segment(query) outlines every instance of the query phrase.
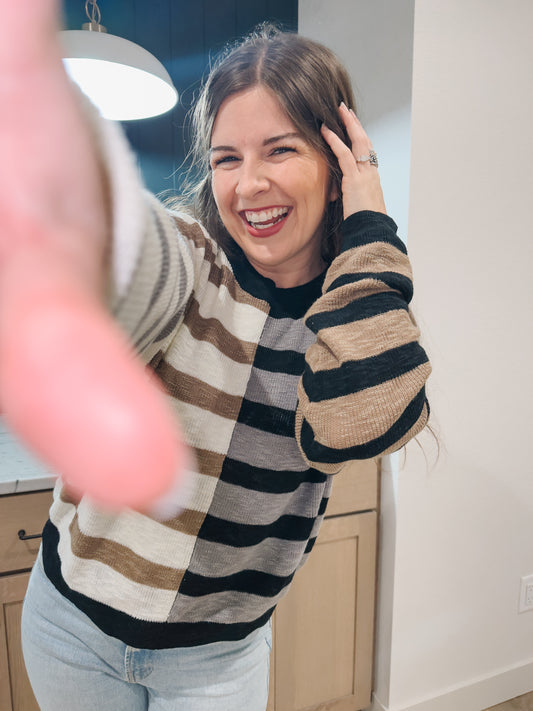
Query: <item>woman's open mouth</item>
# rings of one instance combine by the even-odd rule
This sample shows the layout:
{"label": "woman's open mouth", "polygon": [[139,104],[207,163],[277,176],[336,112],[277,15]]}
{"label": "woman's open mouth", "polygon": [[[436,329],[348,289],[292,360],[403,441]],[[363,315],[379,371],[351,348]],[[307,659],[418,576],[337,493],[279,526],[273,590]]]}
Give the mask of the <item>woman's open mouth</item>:
{"label": "woman's open mouth", "polygon": [[285,206],[283,207],[277,207],[260,210],[245,210],[240,213],[250,233],[254,236],[263,237],[267,237],[278,232],[283,226],[284,221],[290,213],[290,207]]}

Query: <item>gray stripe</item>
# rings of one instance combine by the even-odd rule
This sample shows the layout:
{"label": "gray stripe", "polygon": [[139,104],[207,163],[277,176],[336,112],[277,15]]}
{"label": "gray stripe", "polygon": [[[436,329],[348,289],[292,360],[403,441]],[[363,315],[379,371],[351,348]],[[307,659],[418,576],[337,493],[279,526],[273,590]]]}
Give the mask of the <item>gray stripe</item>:
{"label": "gray stripe", "polygon": [[258,403],[282,408],[295,410],[297,403],[297,386],[300,376],[280,373],[274,373],[254,368],[252,372],[249,380],[245,397],[249,400]]}
{"label": "gray stripe", "polygon": [[[316,339],[316,335],[309,329],[303,325],[291,319],[274,319],[269,317],[266,321],[264,330],[261,336],[260,345],[269,348],[279,351],[290,350],[301,353],[305,353],[308,348]],[[297,323],[301,328],[294,327]]]}
{"label": "gray stripe", "polygon": [[[235,427],[228,453],[229,457],[260,468],[269,468],[275,470],[305,471],[308,467],[300,452],[295,439],[291,437],[286,437],[265,432],[238,422]],[[253,446],[249,445],[253,441]]]}
{"label": "gray stripe", "polygon": [[190,572],[208,577],[219,577],[235,574],[247,569],[254,570],[282,577],[292,574],[298,566],[307,545],[307,541],[289,541],[276,538],[269,538],[256,545],[243,549],[198,539],[195,548],[194,554],[189,566]]}
{"label": "gray stripe", "polygon": [[285,589],[279,594],[273,597],[268,597],[231,591],[222,593],[216,593],[199,598],[188,597],[181,594],[177,595],[171,611],[168,618],[168,622],[213,622],[227,624],[233,624],[237,622],[252,622],[272,608],[284,594]]}
{"label": "gray stripe", "polygon": [[[314,519],[317,515],[324,493],[325,482],[316,483],[304,482],[293,492],[276,494],[250,490],[230,483],[219,480],[209,514],[221,519],[240,524],[257,525],[269,525],[275,522],[283,515],[300,516]],[[249,504],[253,496],[253,507]]]}

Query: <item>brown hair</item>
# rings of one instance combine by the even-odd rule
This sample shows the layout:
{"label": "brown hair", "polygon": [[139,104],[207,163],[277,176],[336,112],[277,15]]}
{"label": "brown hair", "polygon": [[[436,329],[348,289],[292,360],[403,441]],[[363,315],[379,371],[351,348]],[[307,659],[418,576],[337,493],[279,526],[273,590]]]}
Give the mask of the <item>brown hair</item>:
{"label": "brown hair", "polygon": [[194,215],[226,250],[231,250],[233,242],[220,220],[212,192],[209,151],[214,121],[224,100],[233,95],[259,85],[271,91],[277,98],[291,120],[311,146],[324,156],[330,166],[332,186],[340,197],[328,206],[324,219],[323,256],[328,263],[338,251],[339,229],[342,222],[341,172],[336,158],[320,134],[320,127],[323,122],[351,145],[337,110],[341,102],[355,109],[352,87],[347,71],[331,50],[316,42],[293,33],[283,32],[270,25],[263,25],[237,45],[228,47],[210,70],[196,103],[192,117],[193,141],[189,158],[191,159],[190,176],[185,196]]}

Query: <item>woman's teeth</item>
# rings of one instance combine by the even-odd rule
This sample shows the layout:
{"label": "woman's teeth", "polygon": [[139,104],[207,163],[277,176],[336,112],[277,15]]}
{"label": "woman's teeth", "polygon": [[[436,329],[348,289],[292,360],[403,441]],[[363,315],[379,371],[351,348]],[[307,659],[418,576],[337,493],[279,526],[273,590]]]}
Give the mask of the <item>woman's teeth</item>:
{"label": "woman's teeth", "polygon": [[245,211],[245,217],[249,224],[256,229],[265,229],[275,224],[283,219],[288,213],[288,208],[274,208],[270,210],[252,211]]}

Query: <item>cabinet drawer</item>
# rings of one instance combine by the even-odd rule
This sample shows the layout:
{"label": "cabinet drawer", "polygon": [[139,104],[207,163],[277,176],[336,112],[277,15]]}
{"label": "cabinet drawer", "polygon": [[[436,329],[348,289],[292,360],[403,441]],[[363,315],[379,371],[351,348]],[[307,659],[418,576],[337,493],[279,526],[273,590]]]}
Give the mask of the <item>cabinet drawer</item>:
{"label": "cabinet drawer", "polygon": [[348,462],[338,474],[333,475],[334,480],[332,491],[326,512],[326,516],[332,516],[361,511],[377,509],[378,505],[379,477],[379,465],[374,459]]}
{"label": "cabinet drawer", "polygon": [[25,540],[20,540],[18,534],[19,530],[24,530],[27,535],[40,534],[48,517],[48,513],[52,500],[52,491],[44,491],[4,496],[0,497],[0,573],[11,571],[29,569],[33,564],[40,545],[40,538]]}

